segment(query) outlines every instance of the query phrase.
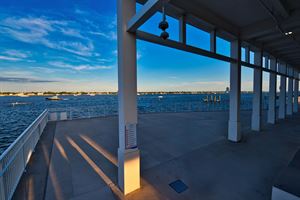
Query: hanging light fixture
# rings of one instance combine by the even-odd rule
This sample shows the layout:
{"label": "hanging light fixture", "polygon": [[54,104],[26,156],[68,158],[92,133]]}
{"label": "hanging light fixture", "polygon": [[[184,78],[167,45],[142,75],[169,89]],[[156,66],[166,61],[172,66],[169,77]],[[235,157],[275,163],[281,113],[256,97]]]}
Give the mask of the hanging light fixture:
{"label": "hanging light fixture", "polygon": [[165,8],[165,4],[163,4],[162,9],[162,20],[159,24],[159,28],[163,31],[160,36],[162,38],[165,40],[169,38],[169,33],[165,31],[167,30],[165,29],[168,29],[169,25],[167,21],[166,20]]}

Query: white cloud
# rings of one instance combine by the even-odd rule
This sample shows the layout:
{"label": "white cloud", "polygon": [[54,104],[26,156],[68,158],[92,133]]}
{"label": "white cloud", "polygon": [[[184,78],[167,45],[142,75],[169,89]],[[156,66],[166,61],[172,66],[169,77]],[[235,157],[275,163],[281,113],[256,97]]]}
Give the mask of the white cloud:
{"label": "white cloud", "polygon": [[49,62],[49,65],[62,68],[71,69],[78,71],[90,70],[94,70],[111,69],[112,67],[113,66],[99,65],[75,65],[62,62],[56,61],[52,62]]}
{"label": "white cloud", "polygon": [[21,51],[15,50],[7,50],[3,52],[6,54],[6,55],[15,57],[20,58],[26,58],[30,55],[28,54],[30,53]]}
{"label": "white cloud", "polygon": [[11,61],[19,61],[22,59],[18,58],[9,56],[0,55],[0,60]]}
{"label": "white cloud", "polygon": [[117,40],[117,35],[116,31],[101,32],[99,31],[95,32],[97,31],[90,31],[89,33],[93,35],[95,35],[103,37],[106,39],[111,40]]}
{"label": "white cloud", "polygon": [[16,50],[7,50],[3,51],[3,53],[5,55],[0,55],[0,60],[11,61],[21,61],[29,57],[29,53],[27,52],[20,51]]}
{"label": "white cloud", "polygon": [[[20,18],[10,17],[4,19],[0,21],[0,33],[7,35],[16,40],[27,43],[34,44],[38,44],[43,45],[49,48],[60,50],[79,55],[84,56],[91,56],[94,49],[93,43],[87,38],[82,36],[79,30],[67,27],[70,22],[64,21],[52,20],[45,18],[36,18],[30,17]],[[64,36],[80,38],[82,41],[73,42],[71,39],[66,41],[62,39],[57,41],[57,37],[55,38],[50,37],[50,33],[59,33]]]}

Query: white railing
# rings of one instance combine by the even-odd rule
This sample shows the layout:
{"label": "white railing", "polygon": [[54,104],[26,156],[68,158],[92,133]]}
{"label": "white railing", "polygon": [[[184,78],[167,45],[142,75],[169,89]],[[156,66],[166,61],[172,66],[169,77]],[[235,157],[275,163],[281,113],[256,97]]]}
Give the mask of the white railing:
{"label": "white railing", "polygon": [[[163,102],[164,100],[163,98],[160,102],[150,102],[138,105],[138,114],[154,113],[193,112],[201,112],[224,111],[229,111],[229,100],[225,99],[220,102],[209,102],[205,103],[200,100],[199,102],[193,101],[195,102]],[[113,105],[109,105],[91,106],[87,106],[78,108],[76,107],[49,108],[49,121],[55,121],[68,120],[90,118],[96,117],[117,116],[118,114],[118,109],[117,105],[111,104]],[[252,110],[252,99],[241,100],[241,110]],[[268,109],[267,100],[263,100],[263,109]]]}
{"label": "white railing", "polygon": [[43,131],[48,121],[48,110],[44,110],[40,116],[9,146],[0,157],[0,200],[6,200],[11,199],[20,179],[33,152],[37,143],[38,142]]}

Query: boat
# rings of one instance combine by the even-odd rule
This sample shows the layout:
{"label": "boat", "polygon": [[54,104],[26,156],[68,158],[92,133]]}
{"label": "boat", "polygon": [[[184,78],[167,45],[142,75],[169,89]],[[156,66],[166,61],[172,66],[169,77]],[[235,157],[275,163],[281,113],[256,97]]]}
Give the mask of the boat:
{"label": "boat", "polygon": [[47,97],[46,100],[57,101],[62,100],[62,98],[61,98],[56,95],[57,96]]}
{"label": "boat", "polygon": [[24,105],[31,104],[28,102],[14,102],[10,104],[13,106]]}
{"label": "boat", "polygon": [[164,97],[162,96],[158,96],[159,99],[162,99]]}

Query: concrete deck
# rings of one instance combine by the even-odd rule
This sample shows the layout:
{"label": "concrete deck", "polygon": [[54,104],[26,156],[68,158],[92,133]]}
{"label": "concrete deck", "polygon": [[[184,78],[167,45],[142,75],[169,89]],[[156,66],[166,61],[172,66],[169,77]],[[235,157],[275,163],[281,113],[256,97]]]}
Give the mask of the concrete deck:
{"label": "concrete deck", "polygon": [[[228,112],[198,112],[196,113],[172,113],[139,115],[138,134],[138,143],[141,154],[141,165],[142,185],[141,189],[127,195],[125,199],[133,200],[178,199],[200,199],[211,200],[216,199],[241,200],[263,200],[271,198],[271,191],[274,180],[291,159],[300,147],[300,113],[274,125],[263,124],[263,131],[257,133],[250,131],[251,112],[242,112],[242,123],[244,136],[243,141],[237,144],[226,141],[227,132]],[[48,171],[42,180],[38,179],[34,182],[31,177],[38,173],[40,162],[36,159],[31,159],[29,168],[36,168],[35,172],[29,169],[23,177],[16,193],[14,199],[70,199],[74,200],[85,199],[117,199],[122,196],[116,187],[117,179],[118,117],[109,117],[57,122],[56,124],[51,157]],[[168,184],[180,178],[189,188],[178,195]],[[49,126],[44,134],[49,134]],[[22,186],[29,185],[26,191]],[[37,157],[46,156],[40,153]],[[39,198],[41,194],[45,198]],[[42,170],[42,174],[46,173]]]}

